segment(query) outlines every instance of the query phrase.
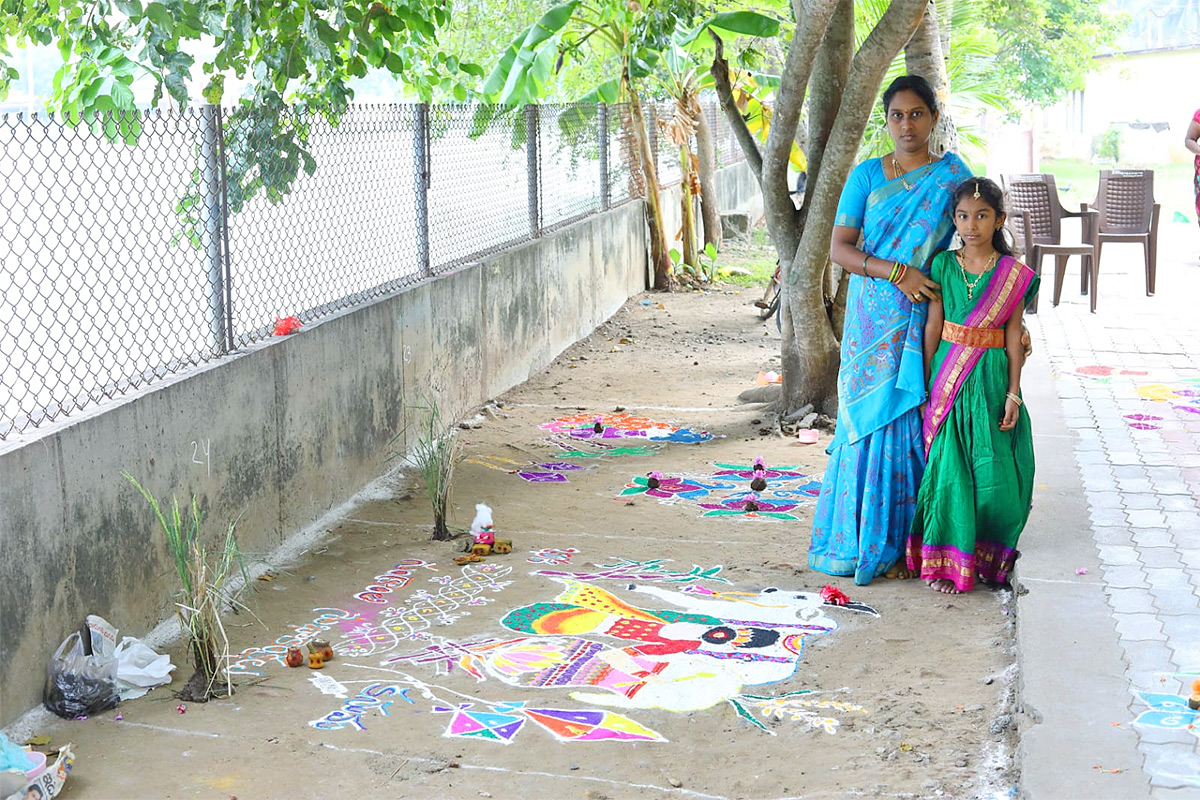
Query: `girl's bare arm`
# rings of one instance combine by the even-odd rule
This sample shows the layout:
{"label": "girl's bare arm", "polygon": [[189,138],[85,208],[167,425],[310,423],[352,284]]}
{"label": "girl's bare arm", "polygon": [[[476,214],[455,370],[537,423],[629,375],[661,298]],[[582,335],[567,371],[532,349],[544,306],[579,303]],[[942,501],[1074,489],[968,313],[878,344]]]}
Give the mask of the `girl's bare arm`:
{"label": "girl's bare arm", "polygon": [[932,361],[940,344],[943,330],[944,318],[944,307],[941,301],[934,301],[929,304],[927,320],[924,331],[924,356],[925,376],[927,385],[931,377],[930,373]]}
{"label": "girl's bare arm", "polygon": [[1192,121],[1189,126],[1185,138],[1185,147],[1191,152],[1200,156],[1200,122]]}
{"label": "girl's bare arm", "polygon": [[1015,427],[1018,418],[1020,403],[1011,397],[1019,395],[1022,368],[1025,358],[1022,340],[1022,329],[1023,307],[1018,307],[1005,325],[1005,348],[1008,364],[1008,395],[1005,402],[1004,414],[1000,423],[1000,430],[1010,430]]}

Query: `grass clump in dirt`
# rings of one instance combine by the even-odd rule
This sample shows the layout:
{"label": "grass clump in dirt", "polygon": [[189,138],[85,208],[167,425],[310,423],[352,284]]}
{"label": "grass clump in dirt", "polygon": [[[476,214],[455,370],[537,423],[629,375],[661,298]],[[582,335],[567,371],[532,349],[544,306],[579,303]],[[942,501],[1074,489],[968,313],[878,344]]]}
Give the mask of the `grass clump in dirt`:
{"label": "grass clump in dirt", "polygon": [[230,646],[221,618],[222,609],[229,603],[245,608],[237,601],[231,580],[240,573],[243,588],[249,585],[249,579],[234,532],[235,523],[230,523],[216,550],[211,552],[201,536],[204,514],[200,510],[196,497],[192,495],[189,515],[182,514],[177,498],[173,497],[171,506],[165,514],[156,498],[126,471],[124,476],[142,495],[153,511],[166,539],[180,585],[175,607],[178,620],[193,660],[194,673],[176,694],[179,699],[202,703],[214,697],[233,694],[233,685],[227,672],[224,677],[222,694],[218,685],[222,664],[229,660]]}
{"label": "grass clump in dirt", "polygon": [[[445,422],[436,403],[431,402],[425,405],[407,405],[409,409],[418,412],[418,421],[412,426],[415,436],[415,443],[409,453],[393,452],[390,458],[403,458],[413,465],[421,476],[432,508],[434,519],[432,539],[436,541],[448,541],[455,537],[447,524],[447,515],[451,497],[454,473],[463,456],[462,443],[455,428]],[[393,446],[404,431],[392,439]]]}

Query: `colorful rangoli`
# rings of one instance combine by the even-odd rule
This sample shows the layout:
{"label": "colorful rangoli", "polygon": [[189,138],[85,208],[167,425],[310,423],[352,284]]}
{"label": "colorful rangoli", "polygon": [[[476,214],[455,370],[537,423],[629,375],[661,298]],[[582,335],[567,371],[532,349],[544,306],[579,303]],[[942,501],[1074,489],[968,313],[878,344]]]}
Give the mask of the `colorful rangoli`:
{"label": "colorful rangoli", "polygon": [[602,440],[639,439],[660,442],[694,444],[712,440],[713,435],[705,431],[699,431],[669,423],[623,413],[616,413],[599,415],[583,413],[559,418],[539,426],[553,434],[564,435],[573,440]]}
{"label": "colorful rangoli", "polygon": [[[616,499],[625,500],[632,496],[643,495],[667,504],[690,502],[700,509],[702,517],[733,517],[774,520],[797,520],[794,510],[812,503],[819,496],[821,484],[819,478],[801,472],[792,466],[780,466],[757,469],[752,465],[714,463],[715,471],[705,475],[681,475],[663,476],[656,473],[646,476],[633,476]],[[756,491],[747,486],[760,478],[763,487]]]}
{"label": "colorful rangoli", "polygon": [[[770,588],[757,592],[714,591],[697,585],[679,592],[648,584],[630,583],[625,590],[650,602],[635,604],[597,585],[568,578],[555,578],[564,587],[551,602],[537,602],[510,611],[500,622],[512,634],[499,638],[456,642],[436,641],[421,651],[391,658],[388,662],[435,663],[449,671],[459,668],[482,683],[491,679],[518,689],[565,689],[571,698],[592,706],[621,709],[655,708],[678,712],[700,711],[728,701],[744,715],[757,708],[763,716],[785,716],[831,732],[837,722],[828,718],[828,710],[859,710],[848,705],[840,709],[799,692],[776,697],[741,693],[744,687],[775,684],[795,674],[807,638],[832,633],[838,625],[826,612],[833,607],[817,593],[782,591]],[[538,708],[528,704],[506,708],[503,713],[525,715],[539,724],[570,725],[585,740],[620,738],[612,729],[644,737],[643,727],[631,720],[607,718],[597,711],[558,712],[535,719]],[[483,729],[519,730],[518,719],[470,719],[471,708],[445,703],[443,713],[466,714],[456,731],[494,738]],[[857,603],[858,609],[875,615],[874,610]],[[459,653],[456,661],[445,658],[451,652]],[[595,735],[596,724],[607,730]]]}

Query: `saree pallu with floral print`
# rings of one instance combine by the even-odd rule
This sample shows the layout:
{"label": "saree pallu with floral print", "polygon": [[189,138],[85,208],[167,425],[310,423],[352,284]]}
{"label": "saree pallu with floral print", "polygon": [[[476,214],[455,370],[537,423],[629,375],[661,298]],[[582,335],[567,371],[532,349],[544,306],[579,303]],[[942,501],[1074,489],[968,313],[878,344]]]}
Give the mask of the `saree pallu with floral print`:
{"label": "saree pallu with floral print", "polygon": [[[889,281],[851,274],[849,282],[839,370],[837,427],[818,500],[809,553],[809,568],[833,575],[853,575],[856,584],[866,584],[902,558],[923,467],[918,407],[925,397],[922,337],[928,306],[913,301]],[[926,271],[931,254],[946,244],[952,231],[950,200],[955,187],[971,173],[955,154],[947,154],[941,160],[906,175],[904,180],[883,181],[869,192],[861,220],[839,216],[835,224],[862,229],[864,252]]]}
{"label": "saree pallu with floral print", "polygon": [[942,340],[931,366],[932,376],[923,427],[927,466],[918,495],[912,528],[906,548],[908,566],[928,581],[947,579],[963,592],[971,589],[977,576],[996,583],[1005,583],[1018,555],[1016,545],[1029,514],[1034,468],[1031,430],[1027,410],[1021,405],[1014,429],[999,430],[1009,384],[1007,355],[1004,349],[1004,325],[1035,292],[1039,282],[1032,270],[1010,257],[1000,259],[983,293],[972,300],[952,254],[944,253],[935,260],[933,276],[942,283],[945,318]]}

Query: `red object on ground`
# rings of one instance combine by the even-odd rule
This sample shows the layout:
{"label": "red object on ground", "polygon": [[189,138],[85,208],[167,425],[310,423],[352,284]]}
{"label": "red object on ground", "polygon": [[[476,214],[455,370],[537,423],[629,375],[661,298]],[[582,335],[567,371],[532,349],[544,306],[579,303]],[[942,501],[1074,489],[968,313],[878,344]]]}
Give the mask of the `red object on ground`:
{"label": "red object on ground", "polygon": [[288,317],[276,318],[275,322],[274,333],[275,336],[289,335],[297,331],[301,327],[302,323],[296,316],[289,316]]}
{"label": "red object on ground", "polygon": [[828,603],[841,606],[849,602],[849,597],[837,587],[828,584],[822,588],[820,593],[823,599]]}

